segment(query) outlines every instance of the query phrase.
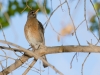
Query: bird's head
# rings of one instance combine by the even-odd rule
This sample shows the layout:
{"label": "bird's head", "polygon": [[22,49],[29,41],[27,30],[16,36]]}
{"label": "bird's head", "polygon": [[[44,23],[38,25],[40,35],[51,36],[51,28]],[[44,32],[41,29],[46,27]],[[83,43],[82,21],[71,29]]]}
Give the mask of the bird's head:
{"label": "bird's head", "polygon": [[35,11],[33,10],[29,11],[28,16],[26,17],[31,18],[36,18],[36,15],[39,10],[39,9]]}

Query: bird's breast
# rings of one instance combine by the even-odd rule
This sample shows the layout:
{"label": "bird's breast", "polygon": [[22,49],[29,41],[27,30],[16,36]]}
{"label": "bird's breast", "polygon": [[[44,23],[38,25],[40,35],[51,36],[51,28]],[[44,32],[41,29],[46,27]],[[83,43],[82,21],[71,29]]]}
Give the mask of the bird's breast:
{"label": "bird's breast", "polygon": [[37,19],[33,19],[35,18],[31,19],[28,19],[24,28],[25,36],[28,42],[33,45],[38,44],[38,42],[44,42],[41,40],[44,40],[40,37],[42,36],[39,31],[38,26],[39,26],[38,23]]}

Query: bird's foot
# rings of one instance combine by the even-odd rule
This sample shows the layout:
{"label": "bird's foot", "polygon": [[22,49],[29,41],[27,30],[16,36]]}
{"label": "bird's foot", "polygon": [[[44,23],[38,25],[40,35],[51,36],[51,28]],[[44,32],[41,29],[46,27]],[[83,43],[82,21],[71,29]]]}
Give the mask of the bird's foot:
{"label": "bird's foot", "polygon": [[46,49],[46,46],[44,44],[40,43],[40,47],[38,48],[43,49],[47,50]]}

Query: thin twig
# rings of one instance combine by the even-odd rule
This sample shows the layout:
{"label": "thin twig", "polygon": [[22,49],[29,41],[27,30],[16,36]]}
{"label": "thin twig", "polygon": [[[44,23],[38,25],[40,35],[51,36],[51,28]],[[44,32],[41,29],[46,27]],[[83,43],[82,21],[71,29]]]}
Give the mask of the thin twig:
{"label": "thin twig", "polygon": [[41,75],[41,61],[39,62],[40,66],[40,75]]}
{"label": "thin twig", "polygon": [[[79,27],[79,26],[83,25],[82,24],[85,20],[85,19],[75,28],[75,33],[76,31]],[[74,33],[74,32],[72,33],[73,35]]]}
{"label": "thin twig", "polygon": [[97,43],[95,44],[96,46],[99,42],[99,40],[93,32],[91,30],[91,32],[97,40]]}
{"label": "thin twig", "polygon": [[[35,72],[39,74],[41,74],[39,72],[32,69],[30,69],[30,70]],[[22,65],[21,67],[28,68],[26,67]],[[25,75],[27,75],[26,73]]]}
{"label": "thin twig", "polygon": [[66,3],[66,1],[64,2],[58,6],[56,8],[50,15],[50,17],[48,19],[45,24],[46,24],[45,28],[46,28],[50,20],[50,19],[56,10],[61,6]]}
{"label": "thin twig", "polygon": [[2,65],[1,60],[0,63],[3,71],[3,69],[6,68]]}
{"label": "thin twig", "polygon": [[[73,24],[75,36],[77,41],[80,47],[80,43],[77,36],[75,28],[74,22],[70,13],[70,8],[67,0],[64,1],[66,1],[69,12],[69,15],[71,20]],[[74,57],[73,55],[72,61],[73,61],[73,60],[75,56]],[[78,53],[76,51],[75,55]],[[72,68],[72,65],[71,66]],[[71,62],[71,63],[72,63],[72,62]]]}
{"label": "thin twig", "polygon": [[[30,64],[29,66],[30,62],[33,62],[35,60],[33,60],[29,62],[24,62],[26,63],[22,66],[26,66],[26,64],[29,68]],[[35,69],[37,71],[35,72],[40,72],[40,70],[34,67],[30,67],[30,70]],[[37,62],[35,62],[35,63],[36,63]],[[42,71],[43,73],[43,70]]]}
{"label": "thin twig", "polygon": [[6,68],[7,66],[7,55],[5,51],[1,49],[5,55],[6,57]]}
{"label": "thin twig", "polygon": [[77,62],[78,62],[78,58],[79,54],[77,51],[76,54],[77,52],[76,57]]}
{"label": "thin twig", "polygon": [[78,0],[77,5],[76,3],[75,9],[76,9],[80,1],[81,0]]}
{"label": "thin twig", "polygon": [[2,57],[9,58],[15,60],[17,60],[13,58],[8,56],[0,55]]}
{"label": "thin twig", "polygon": [[86,22],[87,28],[88,31],[88,25],[86,17],[86,0],[84,0],[84,17]]}
{"label": "thin twig", "polygon": [[28,2],[28,0],[26,2],[26,6],[31,10],[33,9],[27,4]]}
{"label": "thin twig", "polygon": [[68,3],[67,0],[65,0],[67,4],[69,12],[69,15],[71,20],[73,24],[75,36],[77,41],[80,47],[80,43],[76,34],[75,27],[72,17],[70,13],[70,8]]}
{"label": "thin twig", "polygon": [[62,12],[63,10],[61,3],[61,0],[59,0],[61,6]]}
{"label": "thin twig", "polygon": [[[46,24],[45,28],[45,30],[48,24],[49,22],[50,24],[50,25],[54,32],[55,32],[60,35],[61,35],[61,34],[56,31],[50,21],[50,19],[51,17],[58,8],[66,2],[64,2],[60,5],[51,13],[49,18],[48,19],[47,13],[44,6],[44,10],[47,18],[47,20],[44,25]],[[39,4],[38,5],[39,7]],[[62,35],[62,36],[63,36],[64,35]]]}
{"label": "thin twig", "polygon": [[7,55],[5,51],[3,50],[2,50],[4,53],[6,57],[6,68],[7,66]]}
{"label": "thin twig", "polygon": [[86,61],[90,54],[90,52],[89,52],[82,65],[81,72],[82,75],[83,75],[83,68]]}
{"label": "thin twig", "polygon": [[[0,28],[2,31],[5,42],[6,41],[6,37],[2,27],[2,24],[0,22]],[[7,17],[7,21],[10,23],[8,19],[8,14]],[[7,43],[8,47],[11,47],[8,45]],[[0,12],[1,12],[1,11],[0,10]],[[1,14],[0,13],[0,15],[1,15]]]}
{"label": "thin twig", "polygon": [[28,0],[26,0],[26,6],[21,12],[21,13],[27,8],[29,8],[31,10],[33,9],[27,4]]}
{"label": "thin twig", "polygon": [[47,0],[44,0],[43,7],[46,8],[46,6]]}
{"label": "thin twig", "polygon": [[[6,40],[7,42],[5,34],[2,27],[1,22],[0,24],[0,28],[2,31],[5,42]],[[8,45],[7,43],[8,47],[10,47],[9,44]]]}
{"label": "thin twig", "polygon": [[36,62],[38,60],[33,60],[33,61],[29,66],[24,72],[22,75],[26,75],[30,70]]}
{"label": "thin twig", "polygon": [[84,19],[76,28],[75,30],[77,30],[81,24],[86,20]]}
{"label": "thin twig", "polygon": [[20,12],[22,13],[27,7],[27,6]]}
{"label": "thin twig", "polygon": [[70,70],[72,68],[72,64],[73,60],[74,59],[76,54],[78,53],[76,52],[73,57],[70,64]]}
{"label": "thin twig", "polygon": [[48,69],[48,75],[50,74],[49,71],[49,66]]}

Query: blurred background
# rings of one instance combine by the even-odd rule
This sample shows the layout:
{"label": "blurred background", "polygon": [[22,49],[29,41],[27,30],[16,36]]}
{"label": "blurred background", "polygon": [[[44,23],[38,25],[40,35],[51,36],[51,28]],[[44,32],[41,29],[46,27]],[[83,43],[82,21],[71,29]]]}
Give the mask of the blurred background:
{"label": "blurred background", "polygon": [[[39,8],[40,10],[37,15],[37,19],[42,23],[45,29],[45,45],[48,46],[60,46],[65,45],[63,46],[71,45],[75,45],[88,46],[88,42],[92,43],[94,45],[98,42],[97,38],[99,38],[99,34],[98,32],[99,28],[98,25],[100,25],[99,20],[98,22],[98,17],[100,17],[100,1],[98,0],[67,0],[68,1],[68,5],[65,1],[65,0],[27,0],[29,1],[23,0],[0,0],[0,40],[5,40],[6,37],[7,42],[8,41],[14,43],[23,47],[27,49],[28,48],[30,47],[28,43],[25,38],[24,33],[24,28],[27,18],[27,14],[30,9],[25,7],[27,6],[27,5],[33,9],[36,10]],[[48,62],[52,64],[53,65],[65,75],[80,75],[81,73],[82,63],[83,65],[84,60],[88,54],[89,53],[78,53],[75,57],[72,63],[72,67],[70,70],[70,64],[75,52],[69,53],[71,52],[69,52],[65,53],[51,54],[46,55],[47,57]],[[86,75],[100,75],[100,71],[99,73],[100,67],[100,54],[98,53],[91,53],[87,59],[84,65],[83,74]],[[34,68],[31,69],[27,75],[36,74],[34,75],[38,75],[41,73],[37,70],[40,70],[41,67],[42,69],[41,75],[58,75],[54,70],[50,68],[51,67],[45,69],[45,68],[42,67],[42,63],[39,59],[38,61],[35,65]],[[4,67],[5,68],[13,63],[15,62],[15,60],[9,59],[7,60],[7,64],[6,64],[5,57],[3,57],[1,56],[6,54],[1,50],[0,53],[0,61]],[[24,64],[19,68],[12,72],[10,75],[14,74],[15,75],[22,75],[28,66],[29,65]],[[7,56],[11,57],[15,59],[16,59],[20,58],[13,53],[15,52],[8,51],[5,50]],[[74,31],[74,27],[75,25],[76,32],[79,42],[77,40],[75,34],[73,36],[72,34]],[[26,63],[30,64],[32,61],[32,59],[29,59]],[[23,54],[17,53],[20,56]],[[0,68],[0,72],[2,69],[3,68]],[[48,21],[49,17],[51,19]],[[0,45],[5,45],[0,43]],[[98,43],[97,45],[99,46],[100,44]],[[4,31],[4,35],[3,33]]]}

